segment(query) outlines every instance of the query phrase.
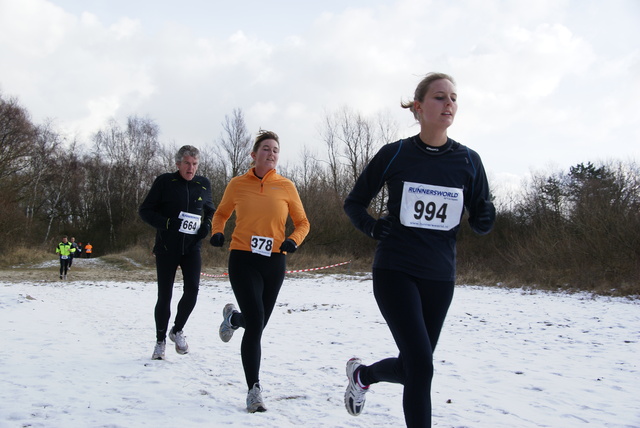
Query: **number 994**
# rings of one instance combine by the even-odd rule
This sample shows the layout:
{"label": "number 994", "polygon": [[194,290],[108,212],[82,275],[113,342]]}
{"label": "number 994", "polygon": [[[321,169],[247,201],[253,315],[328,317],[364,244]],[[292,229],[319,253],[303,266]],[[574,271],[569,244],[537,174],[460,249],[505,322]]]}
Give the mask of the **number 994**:
{"label": "number 994", "polygon": [[438,208],[436,203],[432,201],[425,204],[425,202],[421,200],[417,200],[414,206],[414,217],[417,221],[423,218],[430,222],[435,218],[439,219],[443,223],[445,222],[447,215],[447,208],[448,204],[444,203]]}

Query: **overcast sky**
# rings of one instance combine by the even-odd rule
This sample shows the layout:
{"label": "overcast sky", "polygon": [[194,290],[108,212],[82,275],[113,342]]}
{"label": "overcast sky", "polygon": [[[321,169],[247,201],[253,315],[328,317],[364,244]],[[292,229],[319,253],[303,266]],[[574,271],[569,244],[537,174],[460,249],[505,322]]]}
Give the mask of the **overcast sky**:
{"label": "overcast sky", "polygon": [[162,142],[178,145],[189,144],[204,147],[220,137],[223,118],[237,108],[242,109],[251,134],[262,128],[276,131],[281,137],[281,163],[295,164],[306,146],[321,155],[324,149],[319,131],[324,116],[345,106],[372,118],[381,113],[398,121],[400,138],[420,131],[409,112],[398,107],[400,102],[411,98],[416,85],[429,70],[450,73],[457,81],[459,112],[448,135],[479,152],[493,181],[517,180],[534,170],[565,169],[580,162],[640,159],[640,0],[546,0],[526,1],[476,0],[329,0],[317,1],[181,0],[0,0],[0,90],[4,97],[17,97],[37,124],[51,118],[61,131],[89,145],[92,134],[114,117],[122,123],[131,115],[151,118],[160,126]]}

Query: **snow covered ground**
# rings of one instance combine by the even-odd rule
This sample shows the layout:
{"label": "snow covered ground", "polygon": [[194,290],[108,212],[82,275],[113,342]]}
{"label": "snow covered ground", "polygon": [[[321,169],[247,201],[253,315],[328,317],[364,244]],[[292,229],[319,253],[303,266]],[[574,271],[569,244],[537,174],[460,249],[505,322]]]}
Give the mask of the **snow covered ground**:
{"label": "snow covered ground", "polygon": [[[13,283],[0,282],[0,428],[9,427],[313,427],[404,427],[400,385],[378,384],[371,388],[363,414],[353,418],[344,410],[345,362],[354,355],[369,363],[396,354],[396,348],[373,300],[370,276],[319,274],[287,277],[276,308],[264,336],[261,379],[268,413],[248,414],[245,410],[246,389],[239,354],[241,329],[228,344],[220,341],[217,333],[223,305],[234,300],[227,278],[203,278],[198,305],[185,329],[191,352],[185,356],[176,354],[168,341],[166,361],[151,361],[154,339],[153,309],[156,291],[155,282],[138,282],[133,272],[129,282],[85,281]],[[436,372],[432,389],[434,426],[486,428],[571,427],[640,427],[640,302],[623,299],[535,292],[459,285],[436,353]],[[182,286],[175,285],[174,312]]]}

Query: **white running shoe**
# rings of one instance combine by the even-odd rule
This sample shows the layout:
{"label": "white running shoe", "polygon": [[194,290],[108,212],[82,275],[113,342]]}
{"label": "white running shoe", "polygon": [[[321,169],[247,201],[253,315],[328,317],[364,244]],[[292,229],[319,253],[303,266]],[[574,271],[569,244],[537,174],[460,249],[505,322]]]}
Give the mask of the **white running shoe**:
{"label": "white running shoe", "polygon": [[184,335],[182,330],[174,332],[173,327],[169,333],[170,340],[174,342],[176,351],[179,354],[184,354],[188,353],[188,345],[186,341],[186,337]]}
{"label": "white running shoe", "polygon": [[219,334],[220,338],[224,343],[229,342],[232,337],[234,333],[239,327],[231,324],[231,318],[234,313],[238,313],[237,309],[233,303],[227,303],[223,309],[223,321],[220,326],[219,330]]}
{"label": "white running shoe", "polygon": [[165,351],[166,341],[164,340],[161,342],[156,342],[156,343],[152,357],[153,360],[164,360],[165,358]]}
{"label": "white running shoe", "polygon": [[346,373],[349,382],[344,397],[345,406],[349,414],[356,416],[360,415],[364,407],[365,401],[365,394],[370,390],[368,386],[364,388],[360,386],[354,376],[355,371],[362,365],[360,358],[351,358],[346,364]]}
{"label": "white running shoe", "polygon": [[249,413],[262,412],[266,412],[267,409],[263,402],[261,394],[262,389],[259,383],[255,383],[251,390],[249,390],[246,401],[247,406],[247,410]]}

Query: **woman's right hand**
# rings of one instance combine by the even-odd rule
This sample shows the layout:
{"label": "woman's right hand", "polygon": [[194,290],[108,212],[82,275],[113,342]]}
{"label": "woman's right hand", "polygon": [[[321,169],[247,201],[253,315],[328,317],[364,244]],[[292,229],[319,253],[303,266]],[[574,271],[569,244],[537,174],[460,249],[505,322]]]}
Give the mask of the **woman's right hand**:
{"label": "woman's right hand", "polygon": [[391,231],[392,226],[392,222],[384,217],[378,219],[374,225],[371,232],[371,237],[377,240],[382,240],[386,238]]}

